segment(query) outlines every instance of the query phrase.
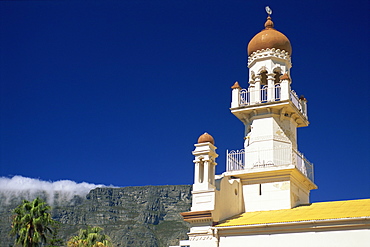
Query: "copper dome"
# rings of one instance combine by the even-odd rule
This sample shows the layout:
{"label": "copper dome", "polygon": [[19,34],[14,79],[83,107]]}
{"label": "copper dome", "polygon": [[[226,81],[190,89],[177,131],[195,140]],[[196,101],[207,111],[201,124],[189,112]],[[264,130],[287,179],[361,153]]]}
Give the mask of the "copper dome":
{"label": "copper dome", "polygon": [[201,135],[198,139],[198,143],[204,143],[209,142],[213,144],[214,146],[214,138],[209,134],[205,132],[205,133]]}
{"label": "copper dome", "polygon": [[249,43],[247,48],[248,56],[249,56],[254,52],[258,50],[266,49],[267,48],[273,48],[277,49],[284,50],[289,53],[290,56],[292,52],[292,48],[289,39],[282,33],[273,28],[274,26],[270,16],[269,16],[265,24],[265,29],[260,32],[253,37]]}

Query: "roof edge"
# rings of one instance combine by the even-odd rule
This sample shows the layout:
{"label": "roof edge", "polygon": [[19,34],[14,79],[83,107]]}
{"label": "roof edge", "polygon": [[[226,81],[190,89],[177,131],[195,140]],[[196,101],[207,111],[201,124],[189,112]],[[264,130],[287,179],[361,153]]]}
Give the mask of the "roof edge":
{"label": "roof edge", "polygon": [[269,223],[246,225],[224,226],[215,226],[211,229],[217,229],[219,235],[227,234],[228,235],[237,235],[242,234],[246,235],[263,234],[286,233],[292,233],[314,231],[318,232],[323,231],[339,231],[343,230],[364,229],[370,229],[370,216],[365,216],[363,217],[344,218],[336,219],[314,220],[303,221],[287,222]]}

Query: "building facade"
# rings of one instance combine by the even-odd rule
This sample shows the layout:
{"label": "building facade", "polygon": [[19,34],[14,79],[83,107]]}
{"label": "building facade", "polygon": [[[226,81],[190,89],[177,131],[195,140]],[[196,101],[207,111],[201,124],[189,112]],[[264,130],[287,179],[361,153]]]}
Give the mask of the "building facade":
{"label": "building facade", "polygon": [[274,28],[270,9],[267,9],[268,16],[263,30],[253,37],[247,46],[249,75],[249,86],[243,89],[236,81],[232,88],[231,112],[245,125],[244,148],[228,152],[227,157],[226,172],[220,175],[215,175],[216,159],[218,155],[213,137],[207,133],[200,136],[193,152],[194,171],[193,198],[191,211],[182,213],[183,219],[191,224],[188,240],[180,241],[180,246],[193,247],[284,246],[353,246],[370,246],[370,199],[362,200],[310,203],[310,191],[317,188],[314,179],[313,165],[298,151],[297,140],[297,128],[309,126],[307,101],[303,96],[299,97],[292,88],[292,79],[290,75],[292,47],[288,38]]}

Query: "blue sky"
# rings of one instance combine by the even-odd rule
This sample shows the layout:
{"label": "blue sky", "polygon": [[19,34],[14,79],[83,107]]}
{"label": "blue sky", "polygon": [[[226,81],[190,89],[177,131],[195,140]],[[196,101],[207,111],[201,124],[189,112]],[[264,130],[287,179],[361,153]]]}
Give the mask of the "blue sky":
{"label": "blue sky", "polygon": [[215,138],[219,153],[217,173],[225,171],[225,149],[241,149],[243,145],[243,124],[230,113],[231,87],[238,80],[242,87],[247,87],[246,47],[250,39],[263,28],[266,17],[264,6],[269,5],[273,11],[272,16],[276,29],[284,33],[292,43],[292,88],[307,98],[310,126],[298,130],[299,149],[315,166],[315,181],[319,189],[312,192],[311,201],[352,199],[369,197],[370,188],[369,82],[369,1],[212,1],[178,0],[126,1],[0,1],[0,34],[1,137],[0,176],[7,177],[18,175],[49,181],[65,179],[81,182],[122,186],[180,184],[192,184],[193,174],[192,151],[199,135],[207,131]]}

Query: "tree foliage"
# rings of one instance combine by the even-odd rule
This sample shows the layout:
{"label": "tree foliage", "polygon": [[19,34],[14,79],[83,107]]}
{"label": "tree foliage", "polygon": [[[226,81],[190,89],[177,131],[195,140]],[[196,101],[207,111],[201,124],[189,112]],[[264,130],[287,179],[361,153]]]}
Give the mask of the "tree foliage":
{"label": "tree foliage", "polygon": [[32,202],[25,200],[13,210],[14,215],[12,221],[12,229],[10,233],[11,235],[16,236],[15,243],[16,246],[31,247],[36,247],[41,246],[41,244],[47,242],[47,234],[53,231],[48,227],[56,222],[53,220],[49,212],[50,208],[46,203],[46,202],[39,198],[35,198]]}
{"label": "tree foliage", "polygon": [[52,235],[49,240],[47,246],[50,247],[54,247],[65,246],[64,243],[63,239],[59,237],[59,231],[61,222],[55,222],[52,226]]}
{"label": "tree foliage", "polygon": [[88,226],[87,229],[80,229],[80,231],[78,235],[71,238],[68,242],[68,247],[111,247],[112,245],[111,240],[109,236],[100,232],[104,229],[97,227],[92,227]]}

